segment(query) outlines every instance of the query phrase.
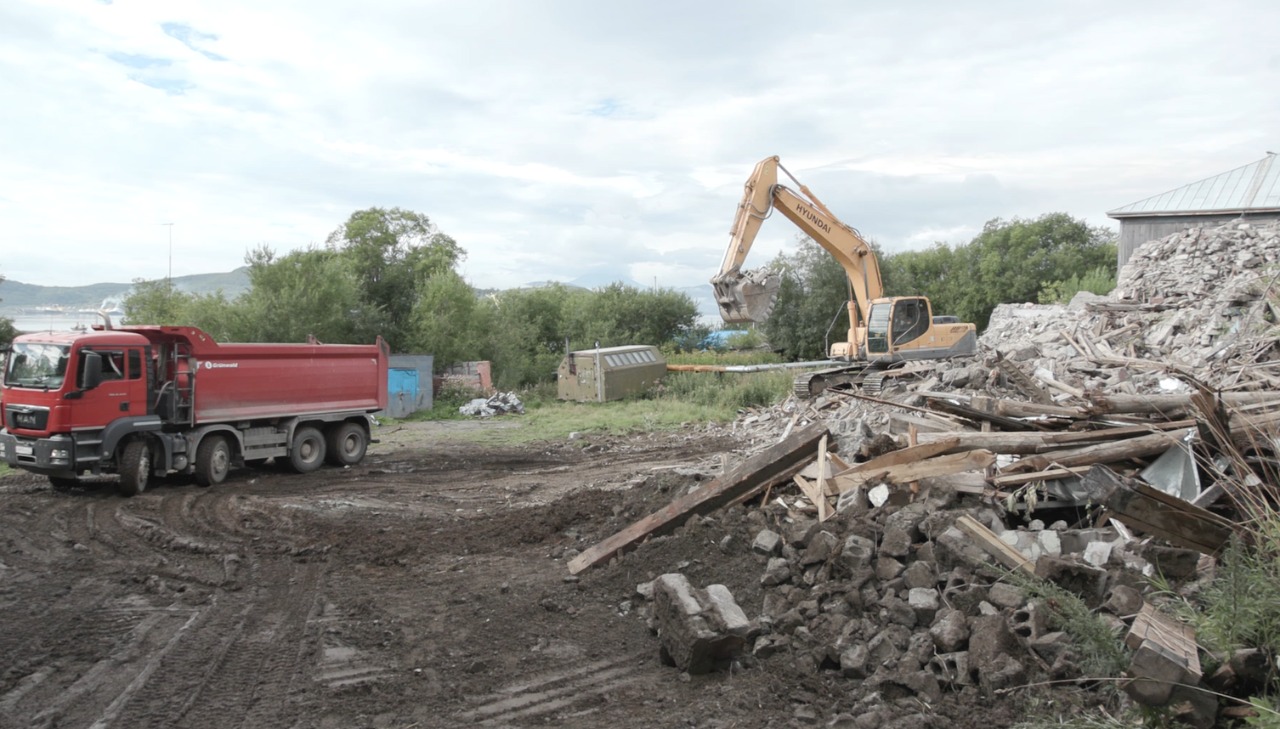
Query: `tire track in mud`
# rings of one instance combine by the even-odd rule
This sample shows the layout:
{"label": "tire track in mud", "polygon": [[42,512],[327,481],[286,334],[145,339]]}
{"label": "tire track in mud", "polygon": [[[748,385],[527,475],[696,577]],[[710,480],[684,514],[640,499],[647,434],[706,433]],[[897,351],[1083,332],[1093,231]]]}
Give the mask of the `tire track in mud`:
{"label": "tire track in mud", "polygon": [[[0,678],[0,727],[91,726],[95,729],[130,727],[288,726],[294,719],[289,704],[297,683],[314,674],[320,636],[311,623],[327,564],[289,534],[293,526],[286,513],[275,517],[255,499],[217,492],[184,490],[157,493],[130,500],[51,497],[45,493],[0,518],[0,524],[10,535],[0,575],[13,571],[22,577],[0,582],[0,601],[7,624],[0,632],[0,655],[6,656]],[[65,601],[51,599],[51,592],[67,596]]]}
{"label": "tire track in mud", "polygon": [[[602,696],[616,692],[632,684],[635,676],[643,670],[646,663],[643,655],[635,654],[533,675],[507,685],[491,693],[473,698],[472,702],[478,705],[455,716],[460,724],[487,726],[508,726],[544,723],[581,705],[597,701]],[[575,713],[589,713],[591,708],[584,708]]]}

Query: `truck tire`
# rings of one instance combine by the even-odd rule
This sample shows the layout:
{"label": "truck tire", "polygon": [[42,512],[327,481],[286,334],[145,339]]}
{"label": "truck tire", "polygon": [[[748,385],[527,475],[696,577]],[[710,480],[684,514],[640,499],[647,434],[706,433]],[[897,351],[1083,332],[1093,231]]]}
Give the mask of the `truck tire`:
{"label": "truck tire", "polygon": [[119,469],[120,478],[118,488],[120,494],[127,497],[135,496],[145,491],[149,481],[151,466],[151,456],[149,447],[146,441],[142,439],[135,439],[128,442],[124,447],[120,458]]}
{"label": "truck tire", "polygon": [[295,472],[302,474],[309,473],[316,470],[323,464],[326,454],[326,445],[325,440],[320,431],[313,427],[307,426],[296,429],[289,455],[290,465]]}
{"label": "truck tire", "polygon": [[363,428],[357,424],[348,422],[332,425],[327,434],[327,461],[333,465],[340,466],[348,466],[358,464],[365,455],[368,444],[368,439]]}
{"label": "truck tire", "polygon": [[195,473],[197,484],[203,487],[219,484],[224,481],[231,466],[231,449],[226,437],[219,435],[209,435],[200,442],[196,456]]}

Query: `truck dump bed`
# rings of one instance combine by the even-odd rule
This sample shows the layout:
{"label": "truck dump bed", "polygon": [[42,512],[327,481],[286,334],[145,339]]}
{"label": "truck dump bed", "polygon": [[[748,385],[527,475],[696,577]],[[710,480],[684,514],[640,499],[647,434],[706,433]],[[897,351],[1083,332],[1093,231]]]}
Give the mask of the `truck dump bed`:
{"label": "truck dump bed", "polygon": [[194,420],[195,424],[349,411],[375,412],[386,408],[389,348],[381,338],[373,345],[216,343],[210,336],[195,327],[120,327],[144,336],[163,354],[158,364],[162,378],[182,382],[189,377],[194,380]]}

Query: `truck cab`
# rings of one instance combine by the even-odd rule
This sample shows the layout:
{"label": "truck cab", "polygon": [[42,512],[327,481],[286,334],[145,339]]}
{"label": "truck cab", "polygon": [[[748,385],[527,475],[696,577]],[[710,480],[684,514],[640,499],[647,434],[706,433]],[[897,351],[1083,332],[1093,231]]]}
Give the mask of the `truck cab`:
{"label": "truck cab", "polygon": [[9,465],[58,478],[74,479],[79,471],[92,467],[101,459],[101,451],[115,444],[109,443],[111,429],[160,427],[160,421],[148,406],[155,382],[150,347],[145,337],[129,332],[105,331],[101,332],[27,335],[15,339],[6,360],[3,377],[3,427],[0,431],[0,455]]}

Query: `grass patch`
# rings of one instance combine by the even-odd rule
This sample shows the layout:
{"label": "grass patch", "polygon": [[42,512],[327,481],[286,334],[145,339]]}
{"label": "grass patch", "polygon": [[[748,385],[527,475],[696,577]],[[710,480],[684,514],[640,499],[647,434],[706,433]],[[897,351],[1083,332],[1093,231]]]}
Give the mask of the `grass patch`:
{"label": "grass patch", "polygon": [[[680,429],[684,426],[731,422],[745,409],[768,407],[780,402],[791,392],[794,373],[786,370],[750,373],[668,373],[659,386],[642,396],[603,403],[564,402],[557,399],[554,385],[548,384],[517,393],[525,407],[526,413],[496,416],[490,419],[492,427],[461,428],[440,433],[440,438],[495,444],[512,444],[563,439],[573,432],[619,434]],[[458,413],[458,408],[478,396],[472,390],[456,389],[439,393],[431,410],[415,413],[404,421],[478,420]]]}

